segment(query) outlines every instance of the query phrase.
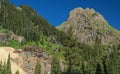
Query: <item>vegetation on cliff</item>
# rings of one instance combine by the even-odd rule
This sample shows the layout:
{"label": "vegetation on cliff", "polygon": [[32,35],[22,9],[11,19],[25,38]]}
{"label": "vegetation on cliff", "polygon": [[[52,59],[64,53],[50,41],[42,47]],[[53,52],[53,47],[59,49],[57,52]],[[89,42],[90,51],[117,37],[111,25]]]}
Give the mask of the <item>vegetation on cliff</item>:
{"label": "vegetation on cliff", "polygon": [[[21,5],[18,7],[14,6],[14,5],[9,3],[9,0],[1,0],[0,3],[0,39],[0,46],[10,46],[19,49],[19,48],[23,49],[27,46],[29,51],[25,51],[28,52],[36,52],[35,50],[31,51],[32,49],[28,47],[31,46],[36,46],[41,49],[42,49],[45,54],[46,52],[48,56],[50,56],[54,57],[52,61],[51,68],[51,74],[119,74],[120,72],[120,47],[119,40],[120,32],[110,27],[103,17],[92,9],[87,8],[87,9],[78,8],[70,12],[69,19],[62,25],[57,28],[60,30],[58,30],[47,22],[43,17],[38,15],[33,9],[25,5]],[[0,73],[3,74],[11,74],[11,68],[10,57],[9,55],[7,63],[2,64],[1,62],[0,64]],[[41,63],[39,59],[38,61],[37,59],[34,73],[36,74],[40,74],[41,72]],[[61,70],[59,58],[60,60],[61,58],[64,62],[64,66],[65,66],[63,71]],[[17,70],[16,74],[20,73]],[[25,54],[28,56],[30,55]],[[47,59],[49,58],[44,58]]]}

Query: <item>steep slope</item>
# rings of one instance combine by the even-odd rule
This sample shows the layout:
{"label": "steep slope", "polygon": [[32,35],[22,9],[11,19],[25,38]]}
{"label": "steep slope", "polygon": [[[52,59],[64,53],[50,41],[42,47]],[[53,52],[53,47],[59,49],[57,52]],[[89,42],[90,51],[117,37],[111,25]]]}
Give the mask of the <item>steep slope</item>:
{"label": "steep slope", "polygon": [[93,9],[85,8],[87,9],[78,8],[76,8],[70,12],[69,16],[67,21],[66,21],[61,25],[57,27],[58,29],[66,32],[71,26],[73,33],[74,37],[78,39],[81,43],[86,43],[90,44],[95,42],[94,41],[97,35],[98,36],[102,39],[102,44],[108,44],[108,43],[120,41],[120,32],[112,28],[106,21],[101,14],[100,14]]}
{"label": "steep slope", "polygon": [[[43,17],[38,15],[31,7],[24,5],[22,5],[18,7],[14,6],[16,5],[10,4],[9,0],[0,0],[0,31],[0,46],[7,46],[12,47],[17,49],[23,49],[23,51],[24,52],[18,51],[18,53],[16,53],[17,50],[13,50],[9,51],[12,53],[14,52],[16,57],[16,54],[18,57],[11,59],[11,63],[12,63],[11,69],[15,70],[19,67],[23,69],[25,73],[21,73],[20,71],[20,74],[34,74],[34,68],[36,63],[36,59],[39,58],[41,62],[41,73],[44,74],[50,74],[51,70],[51,57],[48,56],[53,56],[61,58],[61,56],[64,58],[63,54],[64,53],[59,51],[60,45],[62,42],[63,38],[65,38],[65,33],[62,32],[58,30],[53,26],[46,21]],[[30,46],[37,47],[43,50],[45,52],[41,54],[43,55],[41,57],[39,54],[41,53],[35,53],[36,49],[33,51],[24,51],[23,47],[24,48],[26,46]],[[9,47],[7,51],[6,48],[5,48],[1,49],[0,52],[2,52],[1,50],[6,50],[4,52],[5,53],[0,53],[0,56],[5,54],[6,52],[8,55],[9,49]],[[22,43],[15,39],[19,39],[18,36],[25,38]],[[13,34],[7,34],[10,32],[12,32],[15,36],[14,38],[12,35]],[[7,32],[3,32],[1,29],[6,30],[7,30]],[[7,36],[8,35],[9,35],[13,37],[12,39]],[[7,57],[3,57],[4,60]],[[22,61],[19,59],[22,58]],[[28,49],[31,50],[31,49],[32,48]],[[40,56],[35,56],[38,55],[39,55]],[[0,59],[2,58],[1,56]],[[14,66],[12,65],[15,64]]]}
{"label": "steep slope", "polygon": [[0,26],[1,26],[6,29],[13,31],[15,34],[19,35],[24,36],[27,41],[35,41],[37,42],[40,38],[40,33],[42,33],[47,36],[50,37],[50,36],[54,37],[57,41],[61,42],[62,38],[61,40],[61,37],[63,33],[59,31],[45,20],[45,19],[37,14],[37,12],[35,12],[31,7],[24,5],[19,6],[21,7],[17,7],[12,4],[9,3],[9,0],[0,0]]}

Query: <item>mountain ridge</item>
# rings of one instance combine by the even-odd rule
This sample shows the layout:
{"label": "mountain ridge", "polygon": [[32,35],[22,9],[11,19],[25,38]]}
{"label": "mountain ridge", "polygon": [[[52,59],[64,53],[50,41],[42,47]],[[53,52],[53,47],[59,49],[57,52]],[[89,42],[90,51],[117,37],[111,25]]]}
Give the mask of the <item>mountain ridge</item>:
{"label": "mountain ridge", "polygon": [[[61,43],[62,41],[61,37],[63,33],[59,31],[53,26],[51,24],[50,25],[48,21],[41,16],[39,15],[38,14],[35,10],[30,7],[26,5],[21,5],[16,7],[15,5],[9,3],[9,0],[1,0],[0,3],[1,3],[0,8],[1,6],[0,11],[1,9],[0,14],[0,26],[1,26],[5,29],[11,30],[12,31],[17,35],[19,35],[24,36],[27,41],[36,41],[36,43],[39,39],[39,33],[42,33],[47,36],[50,37],[52,36],[53,37],[57,40],[58,43]],[[34,37],[32,36],[33,34],[34,36]],[[57,33],[58,32],[60,33]]]}
{"label": "mountain ridge", "polygon": [[[34,11],[31,7],[24,5],[17,7],[13,5],[8,2],[10,0],[0,0],[0,3],[2,3],[0,10],[0,40],[0,49],[2,49],[0,54],[1,58],[6,59],[3,56],[9,54],[8,58],[7,63],[2,64],[2,60],[0,60],[0,73],[3,74],[12,74],[10,69],[12,69],[17,68],[12,66],[12,62],[18,65],[22,65],[19,67],[25,72],[28,74],[81,74],[119,74],[120,66],[119,61],[120,63],[119,57],[120,59],[120,35],[119,31],[116,30],[109,26],[109,25],[102,16],[102,15],[97,12],[93,9],[85,8],[87,9],[77,8],[75,9],[70,12],[68,19],[65,23],[57,29],[53,26],[49,24],[49,22],[42,17],[38,15],[36,11]],[[13,50],[7,49],[7,52],[6,49],[2,48],[4,46],[6,48],[7,46],[12,47]],[[11,57],[15,57],[11,54],[12,52],[15,56],[19,56],[15,58]],[[9,53],[8,51],[11,51],[10,55]],[[15,71],[18,73],[19,70]],[[1,52],[6,51],[4,53]],[[10,63],[11,60],[11,65]]]}
{"label": "mountain ridge", "polygon": [[116,38],[119,39],[118,37],[120,36],[120,31],[117,30],[111,27],[101,14],[97,12],[93,9],[85,8],[87,9],[80,8],[76,8],[74,9],[71,11],[70,11],[69,15],[68,20],[64,22],[64,23],[57,27],[59,30],[67,32],[66,31],[71,27],[72,27],[74,32],[73,36],[79,40],[77,41],[88,43],[90,42],[91,44],[94,40],[92,39],[96,39],[92,37],[96,37],[96,34],[97,32],[101,34],[100,36],[102,36],[102,43],[104,44],[108,43],[107,44],[112,42],[116,42],[117,41]]}

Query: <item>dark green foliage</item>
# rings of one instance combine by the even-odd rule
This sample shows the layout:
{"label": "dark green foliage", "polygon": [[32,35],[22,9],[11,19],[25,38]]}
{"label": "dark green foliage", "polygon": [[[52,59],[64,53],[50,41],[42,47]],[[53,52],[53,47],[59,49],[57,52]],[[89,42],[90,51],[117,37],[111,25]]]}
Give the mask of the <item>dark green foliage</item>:
{"label": "dark green foliage", "polygon": [[53,58],[51,70],[51,74],[61,74],[60,66],[59,61],[58,59],[54,58]]}
{"label": "dark green foliage", "polygon": [[41,64],[39,58],[38,60],[37,58],[36,63],[34,74],[41,74]]}
{"label": "dark green foliage", "polygon": [[6,74],[6,70],[7,72],[6,68],[6,64],[5,62],[3,66],[2,62],[1,60],[0,67],[0,74]]}
{"label": "dark green foliage", "polygon": [[[3,65],[2,61],[0,61],[0,74],[12,74],[11,68],[10,55],[10,53],[7,60],[7,64],[5,61]],[[15,74],[19,74],[19,73],[18,69]]]}
{"label": "dark green foliage", "polygon": [[[5,60],[4,65],[1,60],[0,63],[0,74],[12,74],[11,68],[10,55],[10,53],[7,60],[7,64]],[[19,74],[18,72],[17,74]]]}
{"label": "dark green foliage", "polygon": [[[118,58],[120,58],[119,51],[118,53],[119,48],[119,44],[118,46],[114,46],[110,48],[106,49],[104,48],[108,48],[107,47],[101,44],[101,39],[98,34],[98,36],[96,36],[95,43],[95,44],[90,46],[88,45],[79,43],[71,37],[72,35],[72,30],[68,30],[67,37],[64,41],[64,44],[62,44],[66,47],[63,49],[66,49],[65,54],[67,65],[67,72],[64,74],[119,74],[119,70],[118,70],[120,66],[119,62]],[[114,48],[114,52],[113,50]],[[109,50],[109,54],[108,52]]]}
{"label": "dark green foliage", "polygon": [[8,2],[10,1],[4,1],[6,2],[1,2],[0,17],[1,17],[0,20],[0,26],[1,26],[6,29],[13,31],[15,34],[24,36],[25,37],[27,41],[35,41],[37,44],[39,39],[40,41],[40,35],[41,31],[44,35],[48,36],[52,36],[56,38],[57,42],[62,42],[62,40],[65,36],[64,33],[63,33],[59,31],[54,27],[47,22],[44,18],[40,16],[31,8],[25,5],[21,5],[20,7],[16,7],[13,5]]}
{"label": "dark green foliage", "polygon": [[[18,6],[17,8],[13,5],[9,3],[9,0],[0,0],[0,27],[1,31],[0,32],[6,32],[5,29],[13,31],[15,34],[24,36],[26,40],[24,44],[25,45],[31,45],[35,46],[36,45],[44,49],[46,49],[45,51],[52,55],[57,56],[58,56],[58,52],[63,52],[65,56],[65,63],[67,66],[67,68],[65,70],[65,74],[120,74],[120,44],[114,44],[106,45],[106,46],[101,44],[101,39],[99,35],[96,36],[95,43],[90,45],[88,45],[81,43],[77,42],[77,41],[73,36],[72,28],[71,26],[66,35],[65,33],[59,31],[47,22],[44,18],[40,16],[31,8],[25,5],[21,5],[18,9]],[[0,62],[0,74],[11,74],[10,54],[7,61],[7,63],[2,64],[2,62]],[[52,70],[51,74],[61,74],[60,67],[58,59],[54,58],[53,59],[52,67],[51,71]],[[2,45],[6,45],[14,47],[18,47],[19,43],[17,41],[13,40],[7,40],[9,41]],[[33,74],[40,74],[41,72],[41,67],[40,62],[38,59],[36,62],[35,73]],[[58,51],[51,50],[54,48],[60,49],[60,47],[57,47],[57,44],[61,44],[59,45],[62,46],[63,49],[57,52]],[[18,70],[15,74],[19,74]],[[54,39],[56,40],[52,40],[52,38]],[[95,13],[93,16],[96,15]],[[52,37],[51,38],[51,39],[48,38]]]}
{"label": "dark green foliage", "polygon": [[10,58],[10,54],[9,54],[7,62],[7,67],[6,71],[7,69],[7,74],[12,74],[11,69],[11,65]]}
{"label": "dark green foliage", "polygon": [[65,56],[67,64],[67,72],[68,74],[72,74],[79,73],[80,69],[80,65],[79,67],[80,63],[81,56],[79,56],[79,54],[80,52],[78,47],[77,46],[78,43],[77,42],[72,36],[72,32],[73,34],[72,29],[73,28],[70,28],[67,33],[67,36],[64,41],[64,44],[62,44],[66,47],[64,48],[65,50]]}
{"label": "dark green foliage", "polygon": [[66,47],[71,47],[69,48],[75,47],[77,42],[73,37],[73,35],[72,28],[70,28],[67,32],[67,34],[65,38],[64,37],[63,45]]}
{"label": "dark green foliage", "polygon": [[111,53],[109,51],[109,56],[106,58],[106,69],[108,74],[119,74],[120,72],[120,50],[119,45],[117,45],[113,47],[115,49],[110,49],[108,50],[110,51],[111,50]]}
{"label": "dark green foliage", "polygon": [[97,64],[96,69],[96,73],[94,74],[102,74],[102,72],[101,65],[99,64]]}

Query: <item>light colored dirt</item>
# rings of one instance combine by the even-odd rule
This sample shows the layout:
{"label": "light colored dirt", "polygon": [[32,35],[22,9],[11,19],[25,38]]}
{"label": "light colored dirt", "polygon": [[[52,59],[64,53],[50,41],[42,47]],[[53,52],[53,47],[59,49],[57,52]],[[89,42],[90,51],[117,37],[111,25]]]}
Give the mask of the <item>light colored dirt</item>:
{"label": "light colored dirt", "polygon": [[[19,58],[20,60],[18,61],[22,61],[22,60],[18,54],[12,52],[16,49],[14,49],[10,47],[0,47],[0,60],[2,60],[2,62],[6,61],[8,57],[9,53],[12,60],[13,59]],[[19,73],[22,74],[27,74],[19,65],[15,63],[11,60],[11,64],[12,74],[15,74],[16,70],[19,70]]]}

